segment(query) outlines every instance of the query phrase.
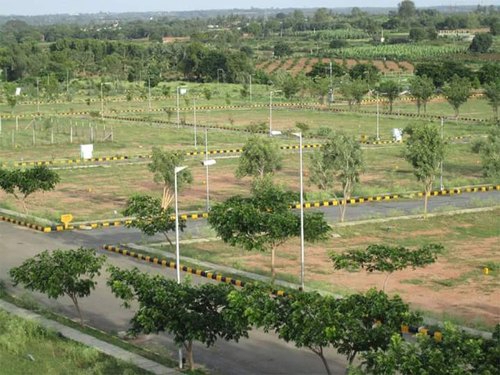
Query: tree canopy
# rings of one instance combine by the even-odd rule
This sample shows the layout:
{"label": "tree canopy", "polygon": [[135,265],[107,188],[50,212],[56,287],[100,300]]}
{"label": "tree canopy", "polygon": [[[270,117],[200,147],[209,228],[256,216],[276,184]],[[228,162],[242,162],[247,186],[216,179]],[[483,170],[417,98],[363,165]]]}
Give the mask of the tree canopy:
{"label": "tree canopy", "polygon": [[280,150],[277,144],[272,139],[259,136],[252,136],[247,141],[243,147],[243,150],[239,159],[236,172],[236,176],[240,178],[247,176],[263,178],[267,174],[271,174],[282,168],[282,158]]}
{"label": "tree canopy", "polygon": [[78,299],[88,296],[95,287],[96,283],[94,277],[100,275],[100,270],[105,261],[105,256],[98,256],[94,249],[79,248],[75,250],[62,250],[58,249],[51,252],[46,250],[32,258],[28,259],[19,266],[12,268],[9,272],[14,284],[23,284],[26,288],[46,294],[50,298],[56,299],[62,296],[68,296],[72,301],[80,318],[81,325],[85,324],[78,303]]}

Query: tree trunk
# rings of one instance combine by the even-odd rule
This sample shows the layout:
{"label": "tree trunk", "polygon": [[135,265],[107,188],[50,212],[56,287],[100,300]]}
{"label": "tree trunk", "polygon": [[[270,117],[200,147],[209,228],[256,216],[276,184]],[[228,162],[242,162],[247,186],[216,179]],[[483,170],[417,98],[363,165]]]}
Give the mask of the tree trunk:
{"label": "tree trunk", "polygon": [[275,263],[275,248],[271,249],[271,283],[274,284],[276,278]]}
{"label": "tree trunk", "polygon": [[420,100],[418,98],[417,101],[417,115],[420,115],[421,106],[422,104]]}
{"label": "tree trunk", "polygon": [[393,107],[393,102],[391,99],[389,102],[389,111],[392,115]]}
{"label": "tree trunk", "polygon": [[425,100],[423,104],[424,110],[424,114],[426,114],[426,107],[427,103]]}
{"label": "tree trunk", "polygon": [[318,350],[311,348],[310,348],[313,352],[319,356],[325,368],[327,375],[331,375],[332,374],[327,361],[323,354],[323,350],[321,346],[319,350]]}
{"label": "tree trunk", "polygon": [[428,206],[428,200],[432,186],[432,181],[430,181],[425,184],[424,199],[424,218],[427,218]]}
{"label": "tree trunk", "polygon": [[388,280],[391,275],[391,273],[388,273],[385,278],[383,285],[383,291],[385,292],[386,287]]}
{"label": "tree trunk", "polygon": [[84,325],[84,321],[83,316],[79,307],[78,301],[75,295],[70,295],[70,297],[77,311],[78,315],[80,319],[80,323],[83,328]]}
{"label": "tree trunk", "polygon": [[186,350],[186,361],[190,370],[194,370],[195,366],[194,360],[193,357],[193,344],[191,340],[186,343],[184,343],[184,346]]}

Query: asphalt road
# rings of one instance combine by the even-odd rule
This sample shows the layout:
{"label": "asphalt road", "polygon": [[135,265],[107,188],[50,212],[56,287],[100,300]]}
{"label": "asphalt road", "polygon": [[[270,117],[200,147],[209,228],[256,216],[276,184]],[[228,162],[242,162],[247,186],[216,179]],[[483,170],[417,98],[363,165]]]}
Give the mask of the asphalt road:
{"label": "asphalt road", "polygon": [[[239,343],[219,341],[215,347],[207,348],[200,344],[195,345],[194,354],[195,361],[205,366],[214,374],[240,374],[244,375],[263,374],[325,374],[324,368],[318,356],[307,350],[301,350],[279,339],[275,335],[256,330],[251,332],[249,339],[242,339]],[[28,292],[19,287],[13,288],[7,274],[10,268],[46,249],[67,248],[74,248],[81,245],[94,246],[101,240],[121,237],[112,229],[97,231],[44,234],[0,221],[0,278],[11,292],[20,296],[25,295],[44,306],[48,306],[55,311],[76,319],[75,311],[69,297],[51,301],[41,294]],[[89,324],[103,330],[114,332],[125,331],[133,314],[131,310],[124,309],[106,286],[106,272],[98,278],[98,285],[89,297],[81,300],[80,306]],[[138,262],[130,258],[106,252],[109,257],[108,262],[123,268],[136,267],[146,272],[159,273],[174,279],[176,273],[172,270]],[[169,336],[165,334],[144,336],[141,341],[147,345],[157,345],[167,350],[174,359],[178,351]],[[346,361],[333,350],[326,350],[326,357],[334,374],[344,374]],[[206,282],[206,280],[193,277],[193,282]],[[139,238],[131,231],[129,238]]]}
{"label": "asphalt road", "polygon": [[[239,344],[231,342],[218,342],[215,347],[208,349],[200,345],[195,345],[195,361],[204,365],[217,374],[325,374],[322,364],[317,356],[307,350],[301,350],[280,340],[274,335],[253,330],[250,339],[242,339]],[[147,240],[163,240],[162,235],[155,238],[146,238],[137,230],[121,227],[96,230],[41,233],[0,221],[0,278],[12,292],[21,295],[26,293],[22,288],[12,286],[8,277],[8,270],[45,249],[74,248],[81,246],[100,248],[104,244],[113,244],[134,242],[141,243]],[[81,301],[81,308],[89,324],[108,331],[126,331],[133,311],[124,309],[105,285],[106,273],[98,279],[98,286],[91,296]],[[421,213],[423,204],[422,200],[401,200],[360,204],[348,207],[346,219],[352,221],[397,214],[402,215]],[[488,205],[492,206],[500,205],[500,191],[464,194],[449,197],[432,197],[429,202],[429,212],[435,212],[452,207],[459,209]],[[147,272],[158,273],[174,278],[176,273],[172,270],[138,262],[130,258],[106,252],[110,263],[125,268],[136,266]],[[41,294],[31,294],[36,301],[70,317],[76,317],[70,299],[49,300]],[[167,349],[175,359],[177,349],[167,334],[146,336],[144,340],[148,344],[156,343]],[[326,356],[334,374],[344,374],[346,360],[332,350],[326,350]],[[188,221],[188,226],[183,236],[195,237],[206,232],[206,220]],[[338,221],[338,207],[322,208],[329,221],[334,222]],[[193,282],[206,282],[205,279],[199,279],[193,276]]]}

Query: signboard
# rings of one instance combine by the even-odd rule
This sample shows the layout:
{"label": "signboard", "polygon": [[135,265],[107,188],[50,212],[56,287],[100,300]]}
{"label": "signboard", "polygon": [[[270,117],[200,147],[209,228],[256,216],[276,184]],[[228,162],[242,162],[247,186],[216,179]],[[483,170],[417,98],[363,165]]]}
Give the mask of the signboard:
{"label": "signboard", "polygon": [[21,87],[17,87],[15,91],[15,96],[19,96],[21,93]]}
{"label": "signboard", "polygon": [[60,220],[64,225],[65,229],[69,228],[68,227],[68,224],[73,220],[73,216],[70,214],[63,214],[65,215],[61,215]]}

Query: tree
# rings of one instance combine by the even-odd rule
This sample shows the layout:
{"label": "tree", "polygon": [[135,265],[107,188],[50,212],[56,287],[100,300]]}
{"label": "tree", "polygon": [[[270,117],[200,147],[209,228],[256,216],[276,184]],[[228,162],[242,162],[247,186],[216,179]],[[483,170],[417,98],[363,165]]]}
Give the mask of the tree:
{"label": "tree", "polygon": [[395,374],[419,375],[424,374],[444,375],[449,374],[465,375],[470,374],[493,374],[498,372],[498,356],[500,352],[500,324],[496,325],[492,340],[469,335],[450,323],[445,323],[442,332],[442,339],[438,340],[427,335],[418,335],[416,342],[407,340],[396,334],[392,337],[388,346],[385,350],[371,350],[363,354],[363,364],[357,367],[355,374],[390,375]]}
{"label": "tree", "polygon": [[500,177],[500,125],[499,124],[493,126],[488,135],[488,137],[485,141],[481,143],[479,149],[479,153],[481,157],[484,176],[496,179]]}
{"label": "tree", "polygon": [[291,55],[292,54],[292,50],[288,44],[284,42],[280,41],[276,43],[276,45],[274,47],[274,56],[279,58]]}
{"label": "tree", "polygon": [[278,170],[280,170],[282,165],[282,158],[279,147],[277,145],[272,139],[257,136],[253,136],[248,139],[243,148],[236,172],[236,177],[241,178],[247,176],[263,178],[267,174],[271,174]]}
{"label": "tree", "polygon": [[359,63],[352,67],[349,71],[349,76],[354,80],[362,80],[366,81],[370,85],[374,85],[379,79],[379,75],[380,71],[377,67],[370,63]]}
{"label": "tree", "polygon": [[421,107],[423,106],[424,114],[426,113],[426,106],[428,102],[434,94],[435,88],[432,79],[424,75],[425,76],[415,76],[410,79],[410,91],[412,95],[416,100],[418,114],[420,114]]}
{"label": "tree", "polygon": [[489,50],[493,43],[493,38],[491,34],[489,33],[480,33],[475,35],[469,47],[469,51],[471,52],[478,53],[485,53]]}
{"label": "tree", "polygon": [[[165,237],[168,243],[173,247],[173,244],[169,237],[168,233],[175,230],[175,213],[171,207],[164,208],[161,203],[161,199],[147,195],[141,195],[137,194],[128,199],[126,208],[123,212],[123,215],[128,216],[132,216],[135,218],[131,222],[126,224],[126,226],[136,228],[148,236],[152,236],[158,233],[162,233]],[[186,225],[186,220],[179,217],[179,228],[182,232]]]}
{"label": "tree", "polygon": [[400,246],[380,245],[377,244],[368,246],[365,250],[350,250],[342,254],[330,253],[330,257],[333,262],[335,270],[348,269],[363,269],[369,272],[378,271],[386,274],[382,290],[385,291],[388,279],[394,272],[409,268],[416,269],[434,263],[439,253],[442,253],[443,249],[442,245],[434,244],[425,245],[418,249],[413,250]]}
{"label": "tree", "polygon": [[368,86],[366,82],[361,79],[357,79],[353,80],[347,80],[343,81],[340,87],[340,91],[348,102],[350,110],[355,102],[359,107],[364,96],[368,91]]}
{"label": "tree", "polygon": [[[175,176],[174,168],[182,165],[184,161],[184,155],[168,151],[163,151],[157,147],[153,147],[152,152],[152,162],[148,164],[148,168],[154,175],[155,182],[159,183],[163,183],[163,192],[161,204],[161,207],[165,209],[169,207],[174,198],[172,192],[174,188]],[[187,169],[186,169],[178,173],[177,178],[178,187],[179,189],[185,184],[191,183],[193,179],[191,172]]]}
{"label": "tree", "polygon": [[412,165],[416,179],[424,184],[424,215],[427,215],[427,207],[428,199],[435,177],[438,172],[440,165],[444,161],[445,145],[444,141],[441,137],[438,128],[433,125],[428,124],[423,126],[410,126],[405,129],[405,133],[409,134],[410,136],[406,143],[406,147],[404,155],[405,159]]}
{"label": "tree", "polygon": [[[297,194],[287,191],[273,184],[270,178],[264,178],[255,181],[252,190],[252,195],[248,197],[234,196],[221,203],[216,204],[211,210],[208,220],[209,224],[223,241],[233,246],[240,246],[247,250],[255,250],[263,252],[271,251],[271,273],[274,281],[275,275],[275,253],[277,248],[289,239],[300,235],[300,217],[291,211],[291,207],[297,200]],[[306,213],[304,217],[304,237],[306,241],[318,241],[324,239],[331,229],[323,218],[323,213]]]}
{"label": "tree", "polygon": [[397,82],[393,81],[382,81],[378,89],[379,93],[387,98],[389,102],[389,109],[390,113],[392,113],[394,100],[398,98],[400,93],[401,89]]}
{"label": "tree", "polygon": [[214,345],[218,338],[238,341],[240,337],[248,337],[248,332],[251,327],[240,317],[233,314],[228,314],[228,295],[235,288],[226,284],[205,284],[198,286],[192,286],[188,283],[179,284],[160,275],[151,275],[141,272],[136,268],[129,270],[124,270],[111,266],[108,270],[110,274],[108,284],[115,295],[124,301],[125,307],[130,307],[130,302],[134,300],[140,305],[131,320],[131,332],[135,334],[142,333],[156,333],[164,331],[173,334],[175,343],[183,346],[186,351],[187,362],[190,369],[195,369],[195,364],[193,358],[193,342],[198,341],[209,347]]}
{"label": "tree", "polygon": [[413,1],[409,0],[403,0],[402,2],[398,4],[398,16],[404,20],[408,20],[414,17],[417,13],[415,5]]}
{"label": "tree", "polygon": [[484,93],[489,103],[493,110],[495,116],[495,120],[498,121],[499,118],[498,113],[498,109],[500,105],[500,78],[493,82],[484,85]]}
{"label": "tree", "polygon": [[318,153],[311,158],[310,171],[311,169],[310,182],[323,189],[334,187],[337,180],[340,184],[343,194],[340,206],[340,222],[344,221],[347,203],[351,196],[355,183],[359,182],[359,175],[364,171],[364,164],[363,155],[360,144],[352,137],[340,132],[333,133]]}
{"label": "tree", "polygon": [[58,249],[51,252],[46,250],[32,258],[28,259],[18,267],[14,267],[9,271],[10,275],[14,282],[14,285],[22,284],[28,289],[46,294],[51,298],[57,299],[62,296],[68,296],[74,304],[80,319],[81,325],[84,325],[83,316],[79,307],[78,299],[89,296],[97,283],[93,278],[100,275],[100,270],[105,261],[105,256],[97,256],[95,249],[80,248],[75,250],[62,250]]}
{"label": "tree", "polygon": [[279,337],[287,342],[292,342],[298,347],[306,347],[320,357],[328,375],[332,373],[324,354],[324,349],[332,347],[342,354],[346,355],[351,364],[358,352],[364,352],[374,348],[385,350],[392,335],[400,331],[401,324],[407,324],[420,321],[418,314],[412,314],[398,296],[390,298],[384,293],[371,290],[364,294],[355,294],[339,300],[332,296],[322,296],[315,292],[288,293],[284,296],[272,296],[272,287],[259,284],[246,284],[242,291],[236,290],[229,295],[231,313],[248,318],[249,323],[268,331],[274,331]]}
{"label": "tree", "polygon": [[443,93],[445,97],[449,103],[454,108],[456,117],[460,116],[459,115],[459,110],[460,106],[466,102],[470,96],[471,86],[470,80],[466,78],[461,78],[457,76],[454,76],[448,85],[443,88]]}
{"label": "tree", "polygon": [[0,188],[8,194],[13,195],[16,199],[21,201],[25,212],[27,213],[26,199],[31,195],[39,191],[45,192],[53,190],[60,179],[59,175],[54,171],[45,166],[35,166],[35,167],[23,170],[20,169],[8,170],[0,168]]}

